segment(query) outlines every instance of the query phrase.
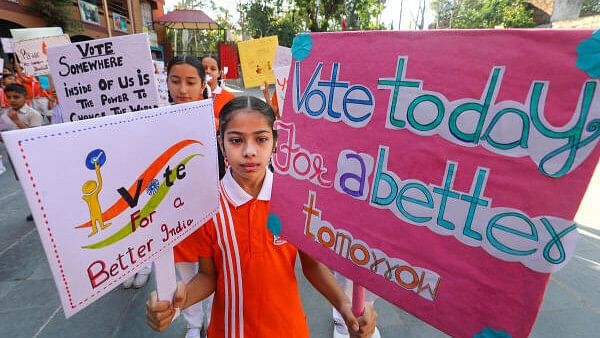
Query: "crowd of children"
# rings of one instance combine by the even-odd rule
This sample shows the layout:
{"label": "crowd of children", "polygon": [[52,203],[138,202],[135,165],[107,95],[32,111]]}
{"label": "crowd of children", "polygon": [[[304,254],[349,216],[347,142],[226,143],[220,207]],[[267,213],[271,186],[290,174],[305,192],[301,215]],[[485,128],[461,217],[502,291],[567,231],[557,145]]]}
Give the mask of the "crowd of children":
{"label": "crowd of children", "polygon": [[[363,315],[358,318],[352,313],[350,299],[342,289],[329,269],[271,232],[268,225],[272,175],[269,165],[278,135],[272,124],[279,116],[276,97],[265,90],[266,103],[254,97],[246,96],[236,98],[221,85],[222,70],[216,57],[208,56],[200,59],[192,56],[179,56],[172,59],[167,68],[167,84],[170,103],[175,104],[212,98],[218,143],[220,186],[220,210],[218,215],[174,248],[177,274],[180,280],[173,302],[157,301],[155,292],[150,295],[147,308],[147,323],[155,330],[161,331],[169,325],[177,308],[181,308],[187,323],[186,338],[197,338],[207,334],[211,337],[309,337],[309,332],[306,317],[303,311],[295,271],[296,257],[300,257],[304,275],[310,282],[334,307],[337,321],[349,329],[347,333],[357,337],[370,337],[375,330],[376,314],[372,305],[368,305]],[[48,123],[62,123],[61,110],[53,90],[43,87],[36,78],[23,73],[16,62],[11,69],[4,69],[0,92],[0,131],[35,127]],[[142,287],[147,281],[152,269],[149,264],[123,283],[123,287]],[[219,238],[221,232],[229,232],[232,236],[228,239]],[[226,260],[235,251],[234,262]]]}

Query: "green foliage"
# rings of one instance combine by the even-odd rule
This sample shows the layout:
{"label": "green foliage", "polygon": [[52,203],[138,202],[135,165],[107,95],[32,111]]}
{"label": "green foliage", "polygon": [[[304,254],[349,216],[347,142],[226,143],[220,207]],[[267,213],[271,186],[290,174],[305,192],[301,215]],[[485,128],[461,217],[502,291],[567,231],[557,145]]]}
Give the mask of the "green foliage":
{"label": "green foliage", "polygon": [[348,30],[362,30],[385,29],[384,25],[376,20],[384,10],[385,0],[348,0],[345,5],[346,21]]}
{"label": "green foliage", "polygon": [[33,0],[31,4],[25,8],[29,11],[38,14],[44,19],[49,26],[53,26],[62,27],[63,31],[69,33],[76,33],[83,30],[80,21],[76,20],[72,18],[72,12],[73,8],[71,0]]}
{"label": "green foliage", "polygon": [[436,17],[436,28],[452,28],[452,22],[456,14],[458,7],[458,0],[432,0],[430,3],[431,10],[435,13]]}
{"label": "green foliage", "polygon": [[295,20],[294,13],[289,11],[282,11],[283,5],[283,0],[276,0],[264,1],[254,0],[240,6],[240,10],[242,18],[242,28],[245,33],[253,38],[257,38],[262,37],[276,35],[278,36],[279,45],[286,46],[291,46],[292,40],[296,33],[298,33],[301,29],[299,22]]}
{"label": "green foliage", "polygon": [[337,30],[342,30],[342,16],[346,16],[347,30],[385,29],[377,20],[385,5],[385,0],[250,0],[240,6],[240,12],[243,19],[242,29],[250,36],[255,37],[274,35],[278,35],[280,45],[290,45],[293,37],[296,33],[307,30],[315,32]]}
{"label": "green foliage", "polygon": [[580,12],[580,16],[587,16],[596,15],[600,14],[600,0],[584,0],[582,4],[582,7]]}
{"label": "green foliage", "polygon": [[497,26],[501,26],[507,28],[517,28],[532,27],[536,25],[533,19],[533,10],[522,0],[434,0],[432,3],[432,8],[436,14],[437,24],[438,28],[493,28]]}

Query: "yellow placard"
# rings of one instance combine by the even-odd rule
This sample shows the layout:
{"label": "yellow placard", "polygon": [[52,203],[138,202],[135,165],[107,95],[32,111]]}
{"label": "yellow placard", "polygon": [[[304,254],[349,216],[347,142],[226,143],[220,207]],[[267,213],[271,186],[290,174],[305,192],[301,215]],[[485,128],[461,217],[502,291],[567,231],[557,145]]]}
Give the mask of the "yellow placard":
{"label": "yellow placard", "polygon": [[276,49],[278,45],[278,40],[277,36],[271,36],[262,38],[244,41],[238,43],[238,47],[243,80],[246,88],[261,86],[266,80],[268,84],[275,84],[275,78],[272,70]]}

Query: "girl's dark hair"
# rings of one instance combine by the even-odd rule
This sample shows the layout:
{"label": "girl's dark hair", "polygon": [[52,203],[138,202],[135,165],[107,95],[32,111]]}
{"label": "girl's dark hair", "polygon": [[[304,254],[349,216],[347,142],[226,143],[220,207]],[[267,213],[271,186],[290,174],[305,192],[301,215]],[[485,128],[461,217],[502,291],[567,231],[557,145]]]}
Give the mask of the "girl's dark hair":
{"label": "girl's dark hair", "polygon": [[247,109],[259,112],[267,119],[269,127],[270,127],[273,133],[274,140],[277,140],[277,131],[273,127],[275,119],[275,114],[271,106],[259,99],[253,96],[241,96],[235,98],[227,103],[222,109],[220,113],[219,124],[219,136],[223,142],[225,131],[229,122],[238,110]]}
{"label": "girl's dark hair", "polygon": [[[170,60],[167,66],[167,80],[173,66],[187,64],[193,66],[197,71],[200,78],[202,82],[205,82],[206,75],[204,69],[201,62],[197,57],[193,56],[185,55],[180,56],[176,56]],[[204,99],[208,98],[208,90],[206,87],[202,95]],[[169,91],[169,102],[173,103],[172,99]]]}
{"label": "girl's dark hair", "polygon": [[217,64],[217,66],[219,70],[219,76],[216,80],[219,86],[222,78],[221,73],[221,65],[219,60],[218,57],[208,54],[210,55],[206,55],[201,58],[201,62],[206,58],[210,58],[215,60]]}
{"label": "girl's dark hair", "polygon": [[14,92],[22,95],[26,97],[27,97],[27,92],[26,88],[22,85],[21,84],[13,83],[14,84],[10,84],[5,87],[4,90],[5,93],[10,92]]}

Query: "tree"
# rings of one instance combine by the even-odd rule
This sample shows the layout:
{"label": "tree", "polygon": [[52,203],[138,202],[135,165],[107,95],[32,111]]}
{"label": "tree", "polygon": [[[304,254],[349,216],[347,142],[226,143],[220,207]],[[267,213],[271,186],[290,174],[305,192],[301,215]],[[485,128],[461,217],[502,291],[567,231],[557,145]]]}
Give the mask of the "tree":
{"label": "tree", "polygon": [[596,15],[600,14],[600,0],[584,0],[582,4],[582,7],[580,12],[580,16],[587,16]]}
{"label": "tree", "polygon": [[436,15],[435,28],[452,28],[452,23],[458,9],[458,0],[432,0],[430,4],[432,10]]}
{"label": "tree", "polygon": [[426,7],[425,0],[420,0],[418,5],[417,14],[412,16],[412,18],[414,25],[417,29],[418,30],[423,30],[424,26],[425,11]]}
{"label": "tree", "polygon": [[347,30],[361,30],[384,29],[385,27],[378,20],[384,8],[385,0],[349,0],[345,2],[344,13],[346,17]]}
{"label": "tree", "polygon": [[242,29],[244,33],[253,38],[257,38],[267,36],[277,35],[279,44],[283,46],[291,46],[292,40],[296,33],[302,30],[300,23],[294,16],[294,12],[286,11],[282,11],[284,4],[282,0],[254,0],[241,5],[239,9],[243,24]]}
{"label": "tree", "polygon": [[357,30],[384,29],[384,26],[377,20],[384,8],[385,0],[294,0],[293,4],[297,11],[299,18],[302,22],[305,29],[315,32],[334,30],[341,30],[341,21],[343,16],[346,16],[347,30]]}
{"label": "tree", "polygon": [[[439,28],[492,28],[499,26],[515,28],[528,27],[532,27],[536,24],[533,19],[533,11],[524,0],[436,0],[432,2],[432,7],[436,13],[437,20]],[[448,26],[444,25],[448,22]]]}

